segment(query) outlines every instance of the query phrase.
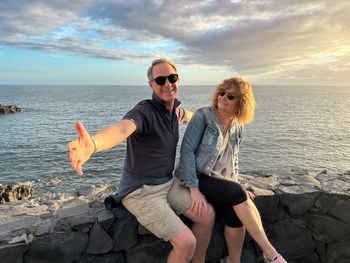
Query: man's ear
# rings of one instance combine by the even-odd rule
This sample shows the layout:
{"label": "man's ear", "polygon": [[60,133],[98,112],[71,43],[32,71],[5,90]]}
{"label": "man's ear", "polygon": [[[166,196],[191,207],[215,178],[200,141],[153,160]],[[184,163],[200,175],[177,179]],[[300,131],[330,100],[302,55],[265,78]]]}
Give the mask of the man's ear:
{"label": "man's ear", "polygon": [[154,83],[151,81],[148,82],[150,88],[153,90],[154,90],[154,86],[153,88]]}

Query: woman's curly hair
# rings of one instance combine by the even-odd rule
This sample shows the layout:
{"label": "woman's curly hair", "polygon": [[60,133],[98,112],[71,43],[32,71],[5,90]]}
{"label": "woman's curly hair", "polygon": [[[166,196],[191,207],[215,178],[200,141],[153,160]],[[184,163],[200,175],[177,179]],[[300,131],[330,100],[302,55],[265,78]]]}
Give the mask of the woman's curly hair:
{"label": "woman's curly hair", "polygon": [[240,125],[246,124],[250,122],[254,119],[255,105],[256,105],[252,88],[250,84],[246,81],[238,77],[231,77],[233,78],[226,79],[220,84],[216,88],[212,96],[211,101],[211,108],[217,108],[218,102],[219,90],[227,90],[233,87],[238,94],[239,94],[238,111],[234,114],[237,120]]}

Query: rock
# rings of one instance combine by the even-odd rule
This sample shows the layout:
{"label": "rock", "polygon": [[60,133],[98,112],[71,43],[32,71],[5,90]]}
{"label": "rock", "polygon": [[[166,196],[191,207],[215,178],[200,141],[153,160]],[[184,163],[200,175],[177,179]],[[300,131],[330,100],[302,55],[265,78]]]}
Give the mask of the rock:
{"label": "rock", "polygon": [[315,238],[328,242],[337,241],[343,241],[350,240],[350,225],[346,224],[326,215],[322,215],[313,213],[308,213],[304,215],[304,216],[307,227],[313,231]]}
{"label": "rock", "polygon": [[144,263],[150,263],[148,262],[157,263],[162,263],[167,262],[167,258],[171,250],[171,246],[169,242],[166,242],[158,238],[154,234],[150,235],[144,235],[140,237],[136,245],[130,248],[125,250],[125,255],[127,262]]}
{"label": "rock", "polygon": [[310,194],[297,194],[299,195],[293,194],[284,194],[280,195],[280,202],[282,206],[286,209],[290,215],[294,216],[294,217],[299,215],[304,214],[310,209],[312,208],[318,195],[318,193],[314,193]]}
{"label": "rock", "polygon": [[291,169],[291,171],[296,175],[308,175],[309,173],[307,169],[297,168]]}
{"label": "rock", "polygon": [[343,195],[341,196],[335,196],[333,200],[335,200],[335,204],[328,210],[328,214],[343,222],[344,223],[349,223],[350,221],[350,198],[347,197]]}
{"label": "rock", "polygon": [[251,242],[247,243],[246,241],[243,245],[241,256],[241,263],[251,263],[256,261],[256,256],[255,247],[253,243]]}
{"label": "rock", "polygon": [[95,220],[95,218],[91,215],[86,214],[82,214],[82,215],[73,216],[71,217],[59,218],[56,222],[54,227],[54,231],[59,232],[63,232],[80,231],[85,232],[86,227],[88,231],[90,227],[94,224]]}
{"label": "rock", "polygon": [[90,231],[89,240],[86,252],[89,254],[95,254],[93,255],[102,254],[106,254],[113,249],[113,241],[110,236],[106,233],[100,225],[96,222]]}
{"label": "rock", "polygon": [[336,205],[336,199],[331,196],[324,193],[320,193],[315,202],[315,207],[318,209],[323,213],[327,213],[330,209]]}
{"label": "rock", "polygon": [[102,198],[104,201],[104,199],[106,195],[115,194],[116,192],[117,191],[115,186],[113,185],[91,185],[93,186],[88,186],[80,188],[77,192],[77,195],[80,196],[84,197],[89,200],[90,199],[97,199]]}
{"label": "rock", "polygon": [[28,234],[21,234],[23,235],[14,238],[8,242],[9,244],[24,243],[27,245],[31,242],[33,241],[34,237],[32,234],[26,235]]}
{"label": "rock", "polygon": [[76,216],[80,216],[88,211],[89,207],[89,205],[88,200],[79,197],[77,198],[76,198],[65,201],[60,204],[60,208],[58,212],[58,216],[62,218]]}
{"label": "rock", "polygon": [[97,219],[98,223],[102,226],[108,225],[113,223],[115,218],[113,214],[109,211],[107,210],[102,211],[98,216]]}
{"label": "rock", "polygon": [[79,232],[74,232],[66,234],[53,234],[49,236],[36,238],[31,244],[29,251],[24,256],[24,261],[27,263],[43,263],[54,262],[61,263],[72,262],[76,260],[79,260],[82,253],[87,245],[88,241],[88,234]]}
{"label": "rock", "polygon": [[4,114],[13,113],[21,112],[23,111],[22,108],[17,107],[16,105],[12,105],[6,106],[4,104],[0,104],[0,114]]}
{"label": "rock", "polygon": [[224,228],[224,226],[223,222],[220,222],[215,225],[213,229],[211,240],[208,248],[206,256],[206,260],[211,261],[217,259],[223,258],[227,255],[226,244],[226,243],[223,232]]}
{"label": "rock", "polygon": [[[106,196],[116,193],[114,186],[92,186],[83,188],[76,192],[55,194],[50,194],[38,200],[32,199],[0,204],[0,261],[5,263],[44,262],[111,263],[165,262],[172,245],[156,237],[139,224],[134,216],[129,213],[121,219],[104,210],[103,201]],[[284,171],[280,175],[260,172],[241,176],[243,185],[257,195],[254,201],[261,215],[263,226],[270,241],[290,263],[317,263],[350,262],[349,248],[350,240],[350,199],[349,192],[350,186],[348,174],[329,170],[315,175],[307,174],[304,170]],[[207,254],[206,263],[222,263],[227,257],[227,250],[223,234],[224,224],[216,221]],[[241,259],[243,263],[261,262],[262,251],[250,235],[246,232]],[[179,217],[191,228],[191,222],[183,216]],[[30,238],[34,235],[33,241],[29,244]]]}
{"label": "rock", "polygon": [[14,184],[16,185],[0,185],[0,204],[8,202],[13,202],[21,200],[24,200],[32,198],[34,194],[34,190],[28,185],[20,185]]}
{"label": "rock", "polygon": [[266,196],[258,196],[254,199],[254,203],[256,206],[259,212],[261,217],[265,222],[272,223],[276,222],[285,218],[286,218],[286,214],[283,209],[282,211],[279,207],[279,199],[277,195],[273,194],[274,195]]}
{"label": "rock", "polygon": [[292,263],[323,263],[320,258],[317,254],[318,253],[313,253],[311,254],[306,256],[298,259],[296,260],[290,260],[287,262]]}
{"label": "rock", "polygon": [[116,220],[112,226],[110,230],[110,233],[114,241],[114,244],[113,251],[119,251],[126,250],[132,247],[138,243],[138,233],[137,229],[139,224],[135,217],[131,214],[128,214],[128,215],[121,219]]}
{"label": "rock", "polygon": [[328,245],[327,249],[328,263],[346,263],[350,262],[350,242],[348,241],[346,242],[335,242],[331,244]]}
{"label": "rock", "polygon": [[21,243],[20,244],[0,246],[0,255],[1,263],[22,263],[23,261],[23,254],[26,250],[28,245]]}
{"label": "rock", "polygon": [[38,237],[39,236],[47,235],[51,233],[51,229],[52,227],[51,223],[47,223],[39,225],[34,234],[34,235]]}
{"label": "rock", "polygon": [[289,260],[294,260],[302,258],[309,255],[313,253],[315,249],[315,245],[314,241],[312,237],[312,233],[307,230],[300,227],[286,219],[271,225],[267,229],[269,239],[271,243],[276,249],[284,257]]}
{"label": "rock", "polygon": [[75,263],[127,263],[123,252],[111,252],[105,255],[92,255],[85,253],[82,255],[80,260]]}
{"label": "rock", "polygon": [[322,263],[327,263],[327,259],[326,244],[325,242],[319,240],[315,240],[315,243],[316,253],[319,257]]}

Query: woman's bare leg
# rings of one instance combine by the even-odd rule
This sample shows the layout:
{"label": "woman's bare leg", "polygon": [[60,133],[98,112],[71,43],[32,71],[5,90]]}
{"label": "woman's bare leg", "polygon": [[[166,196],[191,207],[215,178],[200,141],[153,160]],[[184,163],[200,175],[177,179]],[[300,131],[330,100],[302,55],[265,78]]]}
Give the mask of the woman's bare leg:
{"label": "woman's bare leg", "polygon": [[229,259],[229,263],[239,263],[242,261],[240,261],[242,249],[245,233],[245,229],[244,227],[234,228],[226,226],[225,225],[224,233],[227,246],[228,250]]}
{"label": "woman's bare leg", "polygon": [[249,233],[252,237],[258,244],[267,258],[272,259],[278,254],[276,250],[269,241],[263,228],[259,212],[253,202],[249,198],[248,200],[240,204],[233,207],[238,217],[246,228]]}

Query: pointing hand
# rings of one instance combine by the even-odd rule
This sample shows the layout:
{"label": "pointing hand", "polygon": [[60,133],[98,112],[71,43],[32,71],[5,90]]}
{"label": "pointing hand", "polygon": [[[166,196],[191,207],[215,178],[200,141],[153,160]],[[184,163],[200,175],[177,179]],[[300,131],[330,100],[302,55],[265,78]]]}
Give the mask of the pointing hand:
{"label": "pointing hand", "polygon": [[77,121],[79,122],[76,122],[76,128],[78,132],[79,136],[77,139],[69,143],[68,143],[67,147],[70,152],[70,161],[73,169],[75,169],[81,177],[83,175],[82,166],[90,157],[93,153],[95,148],[94,144],[90,136],[85,129],[81,122]]}

